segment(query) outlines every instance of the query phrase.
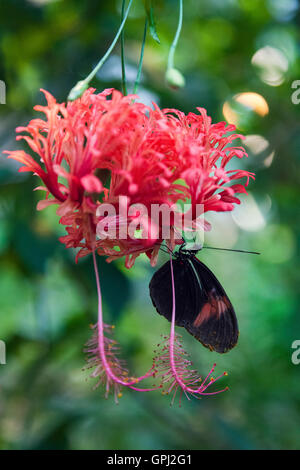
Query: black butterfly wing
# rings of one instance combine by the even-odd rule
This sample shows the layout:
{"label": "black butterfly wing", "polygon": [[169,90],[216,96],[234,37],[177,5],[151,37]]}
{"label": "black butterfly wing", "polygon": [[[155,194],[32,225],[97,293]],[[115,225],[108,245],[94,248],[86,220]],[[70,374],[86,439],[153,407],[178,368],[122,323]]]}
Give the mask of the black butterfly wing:
{"label": "black butterfly wing", "polygon": [[196,257],[192,257],[191,261],[200,281],[201,287],[197,292],[198,296],[196,303],[198,308],[194,313],[193,322],[188,321],[184,326],[187,330],[206,347],[219,353],[225,353],[234,347],[237,343],[239,333],[237,319],[232,305],[228,297],[220,283],[208,267],[201,262]]}
{"label": "black butterfly wing", "polygon": [[[198,302],[197,297],[197,289],[195,283],[195,275],[189,263],[184,260],[174,259],[172,262],[173,267],[175,291],[175,303],[176,307],[175,314],[175,322],[177,326],[186,326],[186,323],[192,323],[193,319],[193,312],[197,311]],[[149,285],[150,295],[152,302],[158,313],[165,317],[167,320],[171,321],[173,304],[172,295],[172,286],[170,261],[167,261],[160,269],[154,273]]]}
{"label": "black butterfly wing", "polygon": [[[176,306],[175,317],[175,325],[183,327],[206,347],[220,353],[225,353],[236,345],[238,338],[238,326],[236,316],[232,305],[227,295],[219,282],[211,271],[195,257],[182,257],[173,260],[173,267],[175,290],[175,302]],[[153,304],[159,314],[171,322],[173,304],[170,261],[168,261],[154,274],[149,284],[150,294]]]}

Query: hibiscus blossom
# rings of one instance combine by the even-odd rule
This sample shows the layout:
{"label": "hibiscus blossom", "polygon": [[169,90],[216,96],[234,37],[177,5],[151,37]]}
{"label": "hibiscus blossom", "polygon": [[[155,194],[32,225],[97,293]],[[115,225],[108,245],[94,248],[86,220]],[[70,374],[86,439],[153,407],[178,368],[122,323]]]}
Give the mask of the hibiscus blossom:
{"label": "hibiscus blossom", "polygon": [[[126,264],[129,268],[139,254],[146,251],[154,261],[158,250],[157,245],[163,241],[160,237],[161,227],[156,228],[157,238],[152,240],[129,239],[125,240],[115,239],[95,240],[95,229],[99,220],[96,215],[97,209],[102,203],[110,203],[116,207],[120,196],[127,197],[128,205],[143,204],[150,212],[151,204],[166,204],[171,206],[179,201],[191,201],[192,219],[196,213],[196,205],[203,205],[203,211],[230,211],[240,202],[236,194],[246,192],[245,188],[253,174],[244,170],[226,170],[226,166],[233,157],[241,158],[247,154],[242,147],[231,146],[232,141],[241,136],[232,133],[236,128],[223,122],[212,124],[204,109],[199,108],[200,114],[191,113],[187,115],[174,109],[160,110],[157,106],[153,109],[135,101],[134,95],[124,96],[117,90],[108,89],[98,94],[90,87],[79,100],[58,104],[52,95],[44,90],[48,106],[35,106],[35,110],[45,114],[46,120],[34,119],[25,127],[16,128],[18,133],[25,132],[30,135],[19,135],[16,140],[24,139],[39,160],[21,150],[5,152],[12,158],[24,164],[19,171],[31,171],[40,177],[45,186],[36,188],[46,191],[46,198],[38,203],[38,210],[53,204],[59,205],[57,212],[61,217],[60,223],[66,225],[68,234],[60,239],[68,247],[80,248],[78,257],[88,255],[96,245],[99,255],[109,255],[113,258],[126,256]],[[245,184],[235,184],[236,180],[246,177]],[[121,223],[116,212],[115,224]],[[135,217],[130,216],[128,223]]]}
{"label": "hibiscus blossom", "polygon": [[[244,170],[228,170],[227,166],[233,157],[241,158],[246,156],[245,148],[231,144],[239,135],[234,133],[235,127],[224,122],[213,124],[203,108],[198,108],[199,114],[190,113],[186,115],[175,109],[161,109],[156,105],[152,108],[136,101],[136,95],[123,96],[118,90],[108,89],[98,94],[90,87],[81,97],[71,102],[58,103],[50,93],[43,91],[48,105],[33,108],[45,114],[45,119],[35,118],[25,127],[19,127],[17,140],[24,139],[36,158],[22,150],[7,151],[8,156],[24,164],[18,171],[30,171],[39,176],[44,184],[35,189],[46,191],[46,198],[37,203],[39,210],[54,204],[58,206],[57,213],[60,217],[60,223],[66,226],[67,234],[60,239],[66,246],[78,249],[77,258],[92,253],[96,277],[99,302],[98,319],[94,336],[87,346],[90,364],[95,366],[95,374],[106,387],[106,393],[113,384],[116,398],[120,393],[120,386],[127,386],[136,390],[151,390],[136,387],[140,381],[153,376],[158,372],[155,362],[146,374],[138,378],[129,378],[128,373],[122,362],[116,355],[117,348],[115,342],[106,336],[112,329],[103,323],[100,284],[95,253],[107,256],[109,261],[125,255],[125,265],[130,268],[141,253],[146,253],[154,266],[160,246],[165,241],[169,247],[174,247],[174,234],[177,228],[173,217],[169,220],[170,236],[164,236],[164,222],[161,218],[157,221],[151,217],[151,208],[156,204],[171,207],[178,203],[190,202],[190,218],[197,227],[198,206],[203,214],[209,211],[231,211],[239,201],[237,194],[245,192],[250,178],[254,178],[253,174]],[[186,393],[203,394],[208,385],[203,384],[195,388],[185,385],[180,377],[190,361],[175,361],[174,357],[180,349],[178,339],[173,330],[167,349],[155,359],[165,368],[175,390],[179,387]],[[107,204],[114,209],[113,215],[105,220],[116,229],[113,237],[97,237],[97,226],[106,218],[98,211]],[[134,236],[120,237],[122,229],[128,235],[130,225],[136,221],[136,227],[146,231],[146,237]],[[146,215],[141,216],[139,208],[130,212],[130,208],[142,205],[146,210]],[[126,202],[126,210],[124,215],[119,198]],[[170,359],[171,369],[165,364],[167,350]],[[192,370],[190,383],[196,381]],[[207,222],[203,228],[209,229]]]}

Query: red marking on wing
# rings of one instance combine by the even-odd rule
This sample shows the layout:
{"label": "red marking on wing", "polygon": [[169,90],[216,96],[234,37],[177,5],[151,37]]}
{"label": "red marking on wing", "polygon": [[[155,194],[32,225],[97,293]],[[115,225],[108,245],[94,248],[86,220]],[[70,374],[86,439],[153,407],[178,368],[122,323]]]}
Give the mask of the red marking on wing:
{"label": "red marking on wing", "polygon": [[228,309],[227,303],[225,301],[224,296],[223,298],[218,300],[217,302],[218,308],[218,314],[220,315],[225,313]]}
{"label": "red marking on wing", "polygon": [[215,296],[214,293],[210,293],[208,301],[203,306],[193,323],[193,327],[199,327],[203,323],[207,321],[213,315],[220,317],[220,315],[225,313],[230,307],[230,304],[228,300],[225,296],[223,298]]}
{"label": "red marking on wing", "polygon": [[209,319],[211,312],[211,304],[209,303],[205,303],[202,308],[200,312],[197,316],[194,322],[193,321],[193,326],[198,327],[204,322]]}

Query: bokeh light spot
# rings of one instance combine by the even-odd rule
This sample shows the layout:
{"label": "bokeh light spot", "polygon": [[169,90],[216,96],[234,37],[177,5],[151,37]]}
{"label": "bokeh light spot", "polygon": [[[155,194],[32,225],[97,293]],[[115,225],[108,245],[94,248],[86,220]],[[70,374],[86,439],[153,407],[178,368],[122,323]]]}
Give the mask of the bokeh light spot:
{"label": "bokeh light spot", "polygon": [[261,116],[265,116],[269,112],[269,108],[267,103],[264,97],[261,95],[257,93],[251,92],[244,92],[246,93],[241,93],[235,96],[235,100],[239,103],[243,105],[252,109],[259,115]]}
{"label": "bokeh light spot", "polygon": [[261,209],[251,193],[247,195],[242,195],[239,197],[241,201],[241,205],[236,207],[232,214],[233,219],[238,226],[242,229],[248,231],[256,231],[260,230],[266,226],[266,221]]}
{"label": "bokeh light spot", "polygon": [[236,95],[230,100],[226,101],[223,106],[223,114],[226,120],[230,123],[235,125],[239,128],[243,129],[248,127],[254,119],[258,117],[262,117],[266,116],[269,112],[269,107],[267,102],[263,96],[257,93],[253,92],[244,92]]}
{"label": "bokeh light spot", "polygon": [[256,164],[259,163],[265,167],[270,167],[273,161],[275,153],[270,147],[270,143],[264,136],[258,135],[252,134],[254,135],[247,135],[242,143],[245,145],[246,149],[250,155],[256,158]]}
{"label": "bokeh light spot", "polygon": [[274,47],[268,46],[259,49],[253,56],[250,62],[257,68],[259,77],[265,83],[271,86],[277,86],[281,85],[284,81],[286,72],[288,71],[289,63],[287,58],[282,51]]}

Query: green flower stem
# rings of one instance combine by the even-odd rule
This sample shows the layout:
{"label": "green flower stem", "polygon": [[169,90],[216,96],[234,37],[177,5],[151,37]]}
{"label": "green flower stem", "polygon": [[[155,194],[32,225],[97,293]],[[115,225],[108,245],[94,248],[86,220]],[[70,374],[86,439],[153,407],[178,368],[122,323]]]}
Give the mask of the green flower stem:
{"label": "green flower stem", "polygon": [[126,11],[123,20],[117,33],[111,45],[104,56],[102,58],[93,70],[86,78],[83,82],[89,83],[94,77],[103,65],[111,53],[115,46],[123,29],[127,19],[130,9],[133,0],[130,0]]}
{"label": "green flower stem", "polygon": [[148,25],[148,21],[146,17],[145,24],[143,38],[143,40],[141,50],[139,63],[138,68],[138,70],[134,86],[133,93],[134,94],[138,93],[137,92],[140,81],[142,69],[143,59],[144,55],[144,51],[146,39]]}
{"label": "green flower stem", "polygon": [[167,68],[168,70],[174,68],[174,56],[176,48],[181,31],[182,27],[183,15],[183,0],[179,0],[179,19],[177,28],[175,36],[170,48],[168,59],[168,64]]}
{"label": "green flower stem", "polygon": [[68,98],[69,100],[73,100],[79,98],[82,94],[88,87],[91,80],[92,80],[103,65],[111,53],[115,46],[120,36],[126,22],[133,0],[130,0],[122,21],[118,31],[111,45],[105,54],[98,63],[89,75],[85,79],[78,82],[75,86],[70,92]]}
{"label": "green flower stem", "polygon": [[[122,78],[122,89],[123,95],[127,95],[126,73],[125,66],[124,46],[124,29],[122,29],[121,36],[121,58]],[[121,22],[123,21],[124,17],[125,6],[126,0],[122,0],[121,20]]]}

